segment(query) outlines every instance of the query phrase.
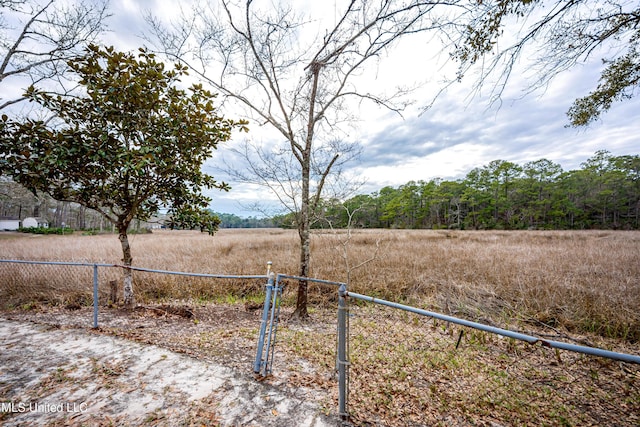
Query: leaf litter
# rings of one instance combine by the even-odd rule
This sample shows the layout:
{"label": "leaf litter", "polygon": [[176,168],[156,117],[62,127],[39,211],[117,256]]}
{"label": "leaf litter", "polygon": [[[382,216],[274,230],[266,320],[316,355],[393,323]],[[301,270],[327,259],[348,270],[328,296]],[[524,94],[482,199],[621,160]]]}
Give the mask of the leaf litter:
{"label": "leaf litter", "polygon": [[[67,359],[55,364],[42,361],[49,391],[38,391],[38,382],[21,380],[22,391],[11,388],[6,369],[0,375],[0,400],[5,401],[21,396],[51,396],[79,401],[80,379],[94,385],[90,397],[110,415],[95,425],[176,425],[335,425],[337,421],[336,338],[335,308],[314,308],[310,322],[290,321],[284,310],[277,338],[272,376],[258,381],[251,374],[261,310],[235,305],[212,304],[184,307],[173,305],[137,308],[133,313],[111,308],[100,311],[100,329],[90,329],[91,308],[72,311],[51,307],[5,312],[2,331],[22,344],[29,341],[29,332],[21,339],[5,325],[24,325],[25,320],[38,323],[19,327],[48,328],[47,334],[80,336],[72,342],[101,338],[92,345],[85,364],[70,359],[70,343],[58,348],[66,350]],[[349,314],[350,391],[348,399],[351,425],[374,426],[424,426],[594,425],[640,426],[640,366],[535,346],[366,303],[352,306]],[[574,339],[593,341],[597,346],[638,355],[640,345],[591,335]],[[536,325],[523,332],[538,336],[550,332]],[[115,341],[126,346],[119,352],[109,354],[108,349]],[[75,425],[81,416],[63,418],[59,425]],[[56,385],[65,389],[67,394],[58,396],[53,391]],[[135,362],[145,356],[148,363],[143,369]],[[194,363],[196,371],[174,368]],[[19,416],[11,414],[1,421],[14,422]],[[550,336],[561,341],[568,336]],[[150,347],[153,355],[144,356]],[[563,335],[556,328],[551,333]]]}
{"label": "leaf litter", "polygon": [[251,359],[251,346],[243,344],[237,351],[245,354],[233,360],[223,355],[229,348],[208,353],[189,346],[190,340],[207,333],[213,324],[231,321],[233,313],[238,322],[256,327],[255,316],[227,307],[217,310],[213,318],[195,323],[188,318],[161,307],[148,308],[140,307],[132,314],[116,309],[101,312],[100,327],[94,330],[88,326],[87,309],[73,310],[42,308],[26,312],[5,312],[0,318],[0,402],[4,403],[0,417],[0,424],[6,426],[37,425],[91,426],[114,425],[145,425],[162,426],[185,425],[217,425],[268,426],[297,425],[316,426],[335,425],[335,421],[322,412],[308,392],[272,380],[256,381],[247,362]]}

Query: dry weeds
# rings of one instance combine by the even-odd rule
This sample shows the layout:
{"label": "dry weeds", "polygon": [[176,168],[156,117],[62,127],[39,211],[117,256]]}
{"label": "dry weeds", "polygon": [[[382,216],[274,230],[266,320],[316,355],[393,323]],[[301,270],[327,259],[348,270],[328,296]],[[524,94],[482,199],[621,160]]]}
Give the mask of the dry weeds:
{"label": "dry weeds", "polygon": [[[407,302],[450,314],[501,325],[524,322],[577,332],[586,332],[633,341],[640,340],[640,231],[492,231],[356,230],[349,233],[342,231],[316,232],[312,242],[312,276],[328,280],[349,281],[349,290],[396,301]],[[134,265],[154,269],[243,275],[265,273],[267,261],[272,261],[276,273],[297,274],[298,244],[296,231],[268,230],[222,230],[214,237],[195,232],[159,232],[131,237]],[[23,266],[0,264],[0,277],[4,286],[0,292],[2,300],[15,306],[43,303],[82,305],[91,302],[91,268]],[[113,235],[93,236],[4,236],[0,258],[39,260],[120,263],[119,241]],[[178,299],[214,300],[232,302],[238,299],[260,299],[261,281],[217,281],[136,272],[135,279],[139,300],[145,302]],[[335,292],[312,285],[311,302],[323,305],[335,300]],[[101,269],[100,283],[106,296],[107,281],[119,277],[116,269]],[[293,294],[289,292],[287,302],[292,303]]]}

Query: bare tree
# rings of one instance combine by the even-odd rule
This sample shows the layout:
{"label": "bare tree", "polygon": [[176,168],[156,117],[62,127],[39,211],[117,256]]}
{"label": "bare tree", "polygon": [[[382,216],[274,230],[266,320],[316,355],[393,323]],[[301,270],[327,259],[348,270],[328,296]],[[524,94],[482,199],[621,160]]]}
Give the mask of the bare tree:
{"label": "bare tree", "polygon": [[[152,28],[153,42],[172,59],[182,61],[219,92],[245,109],[247,115],[257,123],[271,126],[285,143],[286,151],[279,147],[272,150],[254,150],[250,157],[263,161],[264,168],[256,172],[272,184],[280,198],[294,198],[300,244],[299,276],[308,277],[310,270],[310,225],[328,176],[340,164],[343,153],[340,145],[331,145],[342,138],[343,126],[357,119],[357,113],[347,105],[348,100],[369,101],[396,112],[402,111],[413,88],[399,87],[387,93],[377,88],[367,87],[361,77],[366,67],[373,67],[399,41],[414,33],[440,29],[451,22],[447,15],[458,1],[429,1],[353,0],[336,4],[328,20],[313,20],[296,11],[291,4],[284,2],[231,1],[221,0],[183,12],[177,21],[167,24],[150,15],[146,17]],[[300,282],[295,315],[307,317],[307,284]],[[272,173],[282,165],[286,165],[286,173]],[[317,156],[320,152],[324,158],[322,162]]]}
{"label": "bare tree", "polygon": [[10,88],[20,87],[25,88],[33,84],[41,84],[45,81],[55,81],[58,85],[58,90],[65,91],[64,73],[66,69],[66,61],[81,54],[85,46],[94,41],[104,29],[104,22],[107,17],[107,0],[70,2],[60,3],[53,0],[40,1],[36,0],[0,0],[0,94],[0,111],[25,99],[21,94],[5,95],[11,93]]}
{"label": "bare tree", "polygon": [[34,215],[34,210],[39,204],[39,198],[22,186],[5,176],[0,176],[0,216],[13,217],[11,218],[22,219],[26,216],[30,216]]}
{"label": "bare tree", "polygon": [[360,261],[352,261],[351,248],[351,244],[353,239],[354,219],[355,214],[367,206],[362,206],[352,209],[344,203],[339,205],[345,212],[347,221],[344,233],[335,230],[329,220],[326,221],[330,228],[334,237],[339,241],[334,248],[339,252],[344,264],[345,270],[345,283],[349,286],[351,282],[352,274],[355,270],[359,269],[376,260],[378,256],[379,249],[383,238],[379,236],[375,238],[375,251],[367,258]]}
{"label": "bare tree", "polygon": [[[268,189],[277,199],[282,210],[296,218],[296,224],[300,221],[302,187],[300,178],[301,172],[299,163],[287,144],[258,144],[246,138],[242,143],[235,147],[230,147],[226,151],[231,154],[232,159],[224,158],[221,170],[235,181],[252,184]],[[338,140],[323,140],[311,154],[310,183],[310,193],[312,198],[310,212],[310,223],[317,222],[316,213],[322,196],[325,197],[328,192],[332,198],[344,199],[363,185],[363,180],[345,171],[344,166],[360,155],[361,147],[353,142]],[[246,208],[264,213],[270,211],[264,202],[259,200]]]}

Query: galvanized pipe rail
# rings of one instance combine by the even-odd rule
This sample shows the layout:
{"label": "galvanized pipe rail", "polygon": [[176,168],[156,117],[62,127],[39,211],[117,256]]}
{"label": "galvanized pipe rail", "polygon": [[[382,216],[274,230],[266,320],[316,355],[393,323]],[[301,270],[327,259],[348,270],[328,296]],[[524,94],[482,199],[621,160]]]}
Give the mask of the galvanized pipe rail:
{"label": "galvanized pipe rail", "polygon": [[[277,274],[275,281],[271,269],[272,263],[269,261],[267,273],[269,278],[265,286],[265,298],[262,313],[262,319],[258,335],[258,339],[253,367],[254,374],[264,377],[268,376],[271,372],[274,357],[277,331],[277,326],[279,322],[280,300],[281,295],[284,289],[283,280],[287,279],[317,283],[327,285],[340,286],[344,286],[344,283],[306,277],[283,274]],[[338,360],[338,366],[341,364]]]}
{"label": "galvanized pipe rail", "polygon": [[385,300],[347,291],[345,286],[341,286],[339,291],[338,316],[338,347],[337,351],[339,396],[338,401],[340,418],[345,422],[349,418],[347,401],[348,397],[349,366],[348,343],[348,322],[346,313],[348,309],[347,297],[395,308],[425,316],[511,338],[524,341],[530,344],[540,343],[544,346],[554,348],[631,363],[640,364],[640,356],[615,352],[597,348],[576,345],[545,339],[474,322]]}
{"label": "galvanized pipe rail", "polygon": [[577,345],[545,339],[483,324],[462,319],[417,308],[372,297],[351,292],[346,292],[347,296],[357,299],[403,310],[464,326],[523,341],[532,344],[540,343],[544,346],[595,356],[631,363],[640,364],[640,356],[615,352],[597,348]]}

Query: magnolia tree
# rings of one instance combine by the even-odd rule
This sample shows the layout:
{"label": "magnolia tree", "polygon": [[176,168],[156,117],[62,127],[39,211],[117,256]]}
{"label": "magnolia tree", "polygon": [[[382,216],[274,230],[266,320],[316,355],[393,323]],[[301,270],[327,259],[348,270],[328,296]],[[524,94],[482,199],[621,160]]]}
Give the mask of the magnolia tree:
{"label": "magnolia tree", "polygon": [[[166,208],[173,226],[198,227],[213,234],[220,220],[206,210],[211,200],[202,194],[202,188],[228,190],[228,186],[201,171],[201,166],[212,154],[219,144],[229,140],[235,127],[245,130],[244,123],[226,119],[218,115],[214,102],[214,95],[199,85],[193,85],[188,90],[178,89],[180,78],[186,74],[186,68],[180,64],[169,70],[150,53],[142,49],[135,55],[90,45],[85,55],[70,61],[68,65],[78,77],[85,92],[82,96],[72,97],[55,96],[31,86],[27,91],[27,98],[49,110],[56,119],[45,122],[32,119],[17,122],[2,115],[0,146],[0,171],[31,190],[45,192],[58,200],[75,202],[97,211],[115,226],[119,234],[125,266],[131,266],[133,259],[126,231],[134,218],[144,220]],[[134,297],[131,270],[124,269],[124,300],[127,307],[134,305]]]}

